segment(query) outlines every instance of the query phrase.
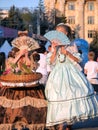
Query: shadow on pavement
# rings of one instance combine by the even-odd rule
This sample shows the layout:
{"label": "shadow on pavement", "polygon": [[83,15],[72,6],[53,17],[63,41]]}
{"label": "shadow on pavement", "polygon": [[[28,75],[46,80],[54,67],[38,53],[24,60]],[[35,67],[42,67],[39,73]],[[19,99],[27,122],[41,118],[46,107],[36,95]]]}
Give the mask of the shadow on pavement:
{"label": "shadow on pavement", "polygon": [[95,117],[97,118],[87,120],[83,122],[79,122],[73,125],[73,130],[96,130],[93,128],[97,128],[95,129],[98,130],[98,117]]}

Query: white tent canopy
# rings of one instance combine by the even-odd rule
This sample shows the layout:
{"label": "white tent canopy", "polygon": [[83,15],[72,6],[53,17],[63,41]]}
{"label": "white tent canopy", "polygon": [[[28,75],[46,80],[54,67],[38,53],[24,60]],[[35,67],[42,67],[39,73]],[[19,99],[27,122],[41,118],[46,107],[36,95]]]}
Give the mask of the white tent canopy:
{"label": "white tent canopy", "polygon": [[11,51],[12,47],[8,42],[6,39],[3,44],[0,48],[0,52],[4,52],[6,56],[7,59],[8,56],[9,51]]}

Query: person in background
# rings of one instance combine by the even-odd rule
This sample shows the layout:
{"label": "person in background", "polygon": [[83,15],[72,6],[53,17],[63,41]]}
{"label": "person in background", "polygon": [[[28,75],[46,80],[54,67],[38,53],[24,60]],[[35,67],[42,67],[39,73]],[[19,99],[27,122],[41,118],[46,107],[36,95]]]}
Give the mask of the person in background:
{"label": "person in background", "polygon": [[98,62],[94,60],[95,58],[95,53],[92,51],[91,51],[88,53],[88,57],[89,61],[85,64],[84,69],[84,73],[86,74],[87,78],[93,86],[95,91],[97,91],[98,93]]}
{"label": "person in background", "polygon": [[38,70],[39,65],[38,61],[40,60],[40,56],[35,50],[31,55],[30,53],[31,64],[32,72],[36,72],[37,68]]}
{"label": "person in background", "polygon": [[40,48],[36,50],[37,52],[40,56],[40,60],[38,61],[39,65],[36,71],[36,72],[40,72],[42,75],[42,77],[39,81],[39,83],[44,85],[45,87],[47,80],[48,76],[47,67],[46,54],[46,48],[42,45],[40,45]]}
{"label": "person in background", "polygon": [[6,64],[5,66],[6,57],[4,52],[0,52],[0,76],[5,70],[5,68]]}
{"label": "person in background", "polygon": [[98,63],[98,56],[96,60]]}

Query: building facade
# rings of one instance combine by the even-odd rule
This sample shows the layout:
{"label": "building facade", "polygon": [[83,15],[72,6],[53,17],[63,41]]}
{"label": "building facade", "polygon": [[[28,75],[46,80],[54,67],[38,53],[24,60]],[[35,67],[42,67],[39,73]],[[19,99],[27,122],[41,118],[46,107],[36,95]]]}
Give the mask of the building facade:
{"label": "building facade", "polygon": [[7,17],[8,17],[8,10],[6,10],[0,9],[0,17],[3,19]]}
{"label": "building facade", "polygon": [[53,17],[51,14],[50,16],[51,10],[53,15],[53,11],[55,15],[62,15],[66,17],[67,19],[67,23],[72,29],[73,30],[77,31],[79,35],[80,38],[84,38],[85,39],[90,43],[92,41],[92,37],[93,37],[95,31],[98,31],[98,0],[51,0],[53,1],[49,0],[44,0],[45,9],[47,16],[48,14],[48,19],[51,15],[51,18],[49,20],[53,19]]}

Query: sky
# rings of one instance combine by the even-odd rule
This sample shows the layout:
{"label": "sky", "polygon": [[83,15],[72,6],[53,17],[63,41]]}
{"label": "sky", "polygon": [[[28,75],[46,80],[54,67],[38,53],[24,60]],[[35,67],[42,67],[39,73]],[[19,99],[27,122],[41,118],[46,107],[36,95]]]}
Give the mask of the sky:
{"label": "sky", "polygon": [[39,0],[0,0],[0,8],[7,9],[8,9],[12,6],[14,5],[16,7],[20,8],[24,7],[33,8],[37,7],[38,5]]}

